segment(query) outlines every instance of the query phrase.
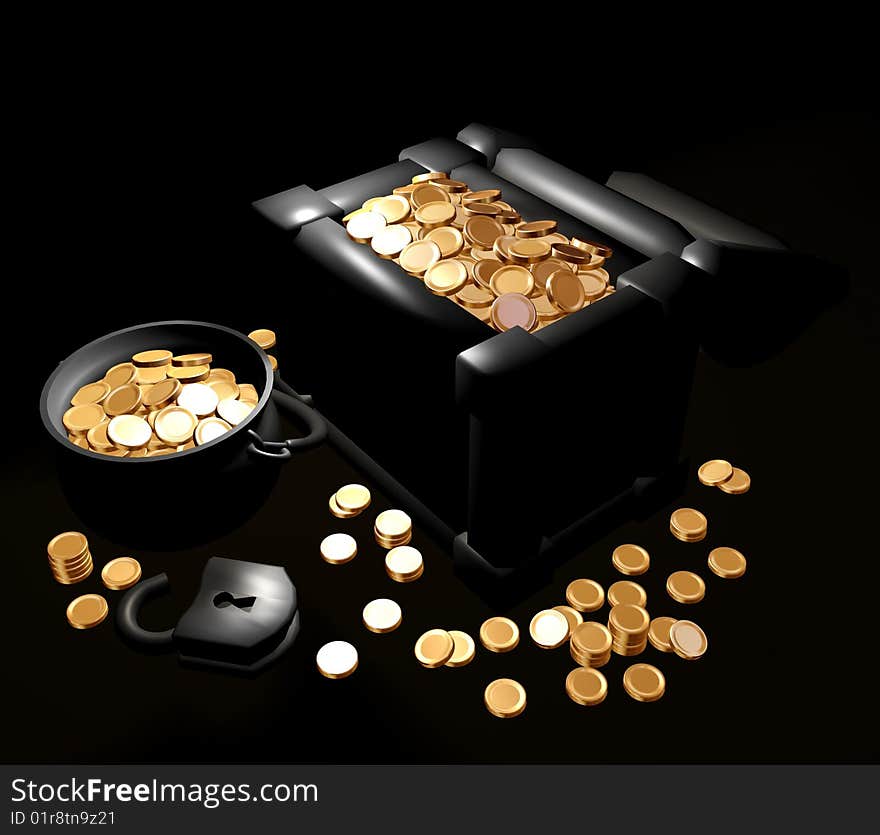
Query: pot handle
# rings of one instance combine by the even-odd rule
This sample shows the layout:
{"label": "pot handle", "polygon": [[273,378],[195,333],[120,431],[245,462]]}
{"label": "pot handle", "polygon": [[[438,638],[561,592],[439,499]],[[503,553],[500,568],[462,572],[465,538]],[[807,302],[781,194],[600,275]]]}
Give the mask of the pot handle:
{"label": "pot handle", "polygon": [[300,452],[312,449],[323,443],[327,436],[328,431],[326,421],[310,404],[311,398],[305,395],[301,396],[285,385],[286,392],[274,387],[271,396],[278,408],[294,418],[304,423],[308,429],[308,434],[303,437],[279,441],[267,441],[253,430],[247,430],[253,440],[248,447],[249,453],[278,461],[289,459],[293,452]]}

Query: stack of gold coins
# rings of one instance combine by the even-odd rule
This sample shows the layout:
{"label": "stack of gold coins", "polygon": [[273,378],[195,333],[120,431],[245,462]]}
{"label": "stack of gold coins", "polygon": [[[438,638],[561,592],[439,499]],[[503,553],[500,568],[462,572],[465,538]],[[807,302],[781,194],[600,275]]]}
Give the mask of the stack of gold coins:
{"label": "stack of gold coins", "polygon": [[622,604],[612,607],[609,615],[608,628],[612,637],[612,648],[615,653],[624,656],[632,656],[640,654],[647,647],[650,618],[647,611],[643,607],[633,604]]}
{"label": "stack of gold coins", "polygon": [[385,560],[386,572],[391,579],[400,583],[407,583],[418,579],[424,573],[424,563],[421,553],[412,546],[405,545],[395,547],[387,552]]}
{"label": "stack of gold coins", "polygon": [[93,565],[87,538],[81,533],[73,531],[68,531],[57,535],[50,541],[47,548],[49,565],[53,575],[58,582],[64,584],[73,584],[81,581],[91,574]]}
{"label": "stack of gold coins", "polygon": [[604,666],[610,660],[613,640],[610,631],[602,623],[587,621],[576,627],[571,633],[570,646],[570,654],[575,661],[582,666],[596,668]]}
{"label": "stack of gold coins", "polygon": [[212,368],[213,356],[206,352],[193,352],[175,355],[171,350],[154,348],[135,353],[129,362],[118,363],[107,370],[102,380],[88,383],[78,389],[71,399],[71,407],[63,414],[62,421],[71,443],[85,450],[113,457],[142,458],[163,456],[192,449],[217,439],[246,419],[260,401],[254,385],[236,382],[234,373],[224,368]]}
{"label": "stack of gold coins", "polygon": [[412,523],[410,517],[402,511],[394,509],[384,511],[377,516],[374,526],[374,535],[377,543],[382,547],[388,550],[408,544],[412,537]]}
{"label": "stack of gold coins", "polygon": [[340,488],[330,497],[329,504],[331,513],[338,518],[353,518],[361,514],[371,503],[371,494],[368,488],[359,484],[348,484]]}
{"label": "stack of gold coins", "polygon": [[698,471],[698,479],[703,485],[717,487],[726,493],[733,494],[747,493],[750,488],[750,477],[747,472],[732,465],[724,459],[712,459],[701,465]]}
{"label": "stack of gold coins", "polygon": [[391,260],[409,274],[421,280],[430,293],[447,298],[498,331],[517,326],[534,332],[615,292],[605,265],[613,251],[606,245],[560,234],[554,219],[524,220],[515,208],[501,199],[500,189],[471,190],[467,183],[449,178],[445,172],[427,172],[394,189],[391,195],[372,197],[342,219],[351,240],[370,246],[378,257]]}
{"label": "stack of gold coins", "polygon": [[670,532],[679,540],[685,542],[699,542],[707,536],[707,519],[700,511],[690,508],[679,508],[672,513],[670,519]]}

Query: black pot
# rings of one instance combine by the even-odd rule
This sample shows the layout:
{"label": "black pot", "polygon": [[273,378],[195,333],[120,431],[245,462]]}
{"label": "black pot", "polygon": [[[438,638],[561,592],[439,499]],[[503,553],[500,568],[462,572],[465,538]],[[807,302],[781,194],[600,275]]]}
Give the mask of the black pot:
{"label": "black pot", "polygon": [[[47,381],[41,395],[40,410],[44,426],[57,445],[59,479],[72,508],[85,524],[114,540],[144,547],[176,549],[185,544],[206,541],[240,525],[264,503],[278,475],[279,464],[290,459],[293,452],[314,448],[326,438],[326,423],[308,404],[310,398],[275,390],[276,377],[265,353],[243,334],[217,324],[189,321],[164,321],[135,326],[106,335],[80,348],[61,363]],[[258,405],[242,423],[213,441],[173,455],[142,458],[116,458],[82,449],[69,442],[62,418],[74,393],[84,384],[102,378],[109,366],[130,360],[134,352],[162,347],[177,353],[207,351],[214,355],[216,365],[231,369],[239,381],[252,383],[259,394]],[[306,425],[307,434],[300,438],[280,440],[279,408]]]}

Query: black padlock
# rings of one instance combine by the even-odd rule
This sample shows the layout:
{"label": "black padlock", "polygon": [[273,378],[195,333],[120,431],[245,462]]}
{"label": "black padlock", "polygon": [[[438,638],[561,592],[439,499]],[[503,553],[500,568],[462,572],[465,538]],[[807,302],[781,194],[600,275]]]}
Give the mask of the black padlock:
{"label": "black padlock", "polygon": [[203,570],[198,594],[172,630],[150,631],[139,626],[138,615],[143,605],[150,599],[168,590],[170,581],[165,573],[140,582],[126,593],[117,609],[117,629],[131,644],[148,649],[176,649],[182,662],[246,673],[255,673],[272,663],[293,644],[300,627],[296,590],[283,567],[217,557],[212,557]]}

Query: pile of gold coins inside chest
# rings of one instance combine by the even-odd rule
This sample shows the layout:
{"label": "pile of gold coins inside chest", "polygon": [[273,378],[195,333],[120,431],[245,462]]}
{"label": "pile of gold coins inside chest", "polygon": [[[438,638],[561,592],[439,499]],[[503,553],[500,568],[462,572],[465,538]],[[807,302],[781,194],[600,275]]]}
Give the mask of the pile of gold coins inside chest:
{"label": "pile of gold coins inside chest", "polygon": [[391,195],[373,197],[342,219],[349,236],[358,243],[369,244],[378,257],[392,260],[410,275],[420,278],[431,293],[448,298],[500,332],[518,326],[533,332],[615,292],[604,265],[613,251],[603,244],[564,236],[557,229],[557,221],[550,219],[525,222],[515,208],[503,200],[500,189],[470,190],[466,183],[449,178],[445,172],[431,172],[413,177],[412,182],[394,189]]}
{"label": "pile of gold coins inside chest", "polygon": [[[642,655],[649,647],[693,662],[705,656],[709,638],[694,620],[649,615],[646,589],[632,579],[617,580],[606,589],[593,579],[579,578],[570,582],[565,591],[566,603],[536,612],[529,624],[528,634],[535,645],[547,651],[567,646],[576,666],[565,678],[565,692],[577,705],[596,706],[604,702],[610,688],[602,670],[616,655],[627,659]],[[394,582],[411,582],[424,574],[421,552],[408,544],[412,535],[411,519],[401,510],[386,510],[378,515],[373,529],[377,544],[386,550],[385,571]],[[417,662],[427,669],[462,667],[476,658],[477,643],[466,631],[434,627],[421,634],[413,648]],[[485,707],[494,717],[512,718],[524,712],[527,702],[526,689],[512,677],[492,680],[482,693]],[[623,690],[637,702],[655,702],[665,695],[666,678],[654,663],[629,663],[622,676]],[[479,643],[490,653],[511,653],[520,643],[520,627],[509,617],[495,616],[483,621],[478,632]],[[351,675],[359,665],[356,646],[343,640],[323,645],[316,659],[320,673],[335,680]],[[383,597],[366,603],[363,614],[364,627],[375,633],[395,631],[403,621],[403,611],[395,601]],[[706,582],[692,570],[671,571],[666,581],[666,592],[675,603],[693,605],[705,598]],[[709,532],[706,516],[691,508],[679,508],[670,515],[670,531],[680,542],[701,542]],[[361,485],[346,485],[330,498],[331,513],[341,520],[357,515],[370,505],[370,491]],[[650,555],[642,546],[627,543],[615,548],[610,559],[615,570],[629,578],[645,574],[651,566]],[[735,548],[722,546],[711,549],[706,565],[718,578],[733,579],[744,576],[747,559]],[[320,544],[324,561],[336,565],[350,562],[358,552],[356,540],[346,533],[333,533]],[[729,478],[730,465],[718,458],[701,467],[700,483],[716,487],[719,479]],[[608,604],[607,617],[597,615]],[[742,470],[741,480],[751,481]]]}
{"label": "pile of gold coins inside chest", "polygon": [[[70,442],[82,449],[113,457],[141,458],[162,456],[185,451],[214,440],[242,422],[258,404],[259,393],[253,384],[237,381],[234,373],[224,368],[212,367],[213,356],[206,352],[178,354],[166,349],[151,349],[135,353],[130,361],[117,364],[108,369],[102,379],[84,385],[72,396],[71,405],[61,418]],[[274,332],[262,329],[248,335],[265,351],[275,344]],[[269,362],[276,368],[274,357]]]}

